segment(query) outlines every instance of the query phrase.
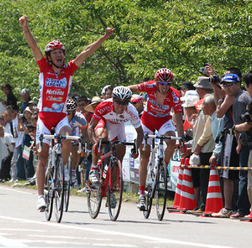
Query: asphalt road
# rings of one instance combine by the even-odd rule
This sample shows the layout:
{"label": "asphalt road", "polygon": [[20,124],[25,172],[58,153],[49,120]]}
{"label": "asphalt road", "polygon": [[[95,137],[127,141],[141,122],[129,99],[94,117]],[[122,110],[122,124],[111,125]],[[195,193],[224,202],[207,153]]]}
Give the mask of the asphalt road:
{"label": "asphalt road", "polygon": [[105,206],[105,200],[103,201],[101,211],[96,220],[90,218],[87,207],[87,202],[85,197],[71,197],[69,208],[69,212],[63,214],[63,218],[61,223],[56,223],[54,215],[50,222],[46,221],[44,214],[37,211],[35,205],[37,198],[36,191],[24,188],[12,188],[4,185],[0,185],[0,247],[110,247],[152,247],[156,248],[163,247],[174,247],[172,248],[187,247],[227,248],[235,247],[243,248],[252,246],[252,223],[242,222],[238,220],[198,217],[186,214],[173,214],[166,212],[163,221],[158,221],[154,209],[148,220],[144,219],[143,214],[137,210],[136,204],[124,202],[118,219],[115,223],[110,220],[109,215]]}

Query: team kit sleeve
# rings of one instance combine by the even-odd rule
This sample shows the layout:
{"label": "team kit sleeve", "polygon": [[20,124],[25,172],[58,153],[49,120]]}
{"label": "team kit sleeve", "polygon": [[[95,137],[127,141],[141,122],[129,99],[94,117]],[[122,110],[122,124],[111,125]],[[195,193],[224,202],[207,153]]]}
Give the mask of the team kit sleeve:
{"label": "team kit sleeve", "polygon": [[73,75],[73,74],[79,67],[75,64],[74,60],[71,60],[68,64],[70,70],[70,74]]}
{"label": "team kit sleeve", "polygon": [[102,103],[98,104],[92,117],[92,119],[96,120],[98,123],[100,120],[103,116],[105,112],[105,108],[104,110],[106,103],[107,102],[100,102]]}
{"label": "team kit sleeve", "polygon": [[78,126],[81,128],[79,129],[83,129],[87,128],[87,121],[85,117],[83,117],[85,116],[81,114],[79,115],[75,115],[75,119],[78,124]]}
{"label": "team kit sleeve", "polygon": [[133,105],[129,104],[128,106],[128,110],[131,117],[130,121],[131,121],[132,124],[135,128],[139,128],[141,125],[141,121],[139,117],[138,113],[136,109]]}
{"label": "team kit sleeve", "polygon": [[181,104],[180,95],[178,91],[176,89],[172,88],[171,87],[172,93],[173,94],[176,96],[172,98],[174,99],[178,99],[176,100],[174,100],[173,103],[173,107],[174,113],[182,113],[182,108]]}
{"label": "team kit sleeve", "polygon": [[36,61],[40,69],[40,72],[44,72],[47,66],[47,62],[48,63],[45,57],[44,56],[41,60],[37,61]]}
{"label": "team kit sleeve", "polygon": [[147,93],[152,90],[156,87],[156,81],[148,81],[146,82],[142,82],[144,83],[137,84],[138,90],[141,92],[147,92]]}

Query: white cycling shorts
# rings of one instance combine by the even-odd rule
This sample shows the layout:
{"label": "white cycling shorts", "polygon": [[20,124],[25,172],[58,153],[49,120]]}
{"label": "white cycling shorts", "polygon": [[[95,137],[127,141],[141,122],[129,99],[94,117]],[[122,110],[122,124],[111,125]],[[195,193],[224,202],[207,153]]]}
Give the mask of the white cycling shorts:
{"label": "white cycling shorts", "polygon": [[[41,134],[51,135],[51,131],[47,128],[39,117],[38,117],[36,133],[36,143],[37,145],[40,141],[39,140]],[[66,115],[56,126],[55,129],[55,133],[58,135],[62,127],[68,126],[71,130],[71,127],[68,121],[68,119]],[[50,140],[48,139],[43,139],[43,143],[50,145]]]}
{"label": "white cycling shorts", "polygon": [[[168,132],[174,132],[174,136],[175,134],[175,128],[172,122],[172,120],[169,120],[163,124],[160,128],[161,129],[157,130],[159,135],[164,135]],[[151,135],[152,135],[155,133],[152,131],[143,124],[142,125],[142,129],[143,127],[144,136],[147,133]],[[150,138],[147,140],[147,144],[150,145],[152,144],[152,138]],[[144,138],[142,144],[144,144]]]}

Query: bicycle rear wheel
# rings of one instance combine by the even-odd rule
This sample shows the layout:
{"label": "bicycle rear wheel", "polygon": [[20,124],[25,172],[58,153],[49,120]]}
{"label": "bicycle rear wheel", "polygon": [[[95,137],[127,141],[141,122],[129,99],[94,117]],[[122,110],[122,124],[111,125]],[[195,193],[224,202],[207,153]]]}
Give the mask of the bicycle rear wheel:
{"label": "bicycle rear wheel", "polygon": [[148,219],[149,216],[151,211],[152,205],[152,186],[150,185],[149,184],[146,188],[145,192],[146,200],[146,205],[147,209],[143,211],[143,214],[146,219]]}
{"label": "bicycle rear wheel", "polygon": [[123,184],[122,165],[119,159],[114,159],[112,162],[110,161],[108,174],[109,172],[108,192],[107,200],[109,213],[110,217],[112,221],[116,221],[119,215],[121,206],[123,189]]}
{"label": "bicycle rear wheel", "polygon": [[64,174],[64,168],[63,161],[62,157],[58,157],[56,161],[56,168],[55,187],[54,195],[55,205],[55,214],[56,220],[59,224],[60,223],[62,218],[64,205],[64,193],[65,189]]}
{"label": "bicycle rear wheel", "polygon": [[88,182],[89,187],[87,195],[87,202],[90,216],[94,219],[98,216],[100,210],[102,199],[102,190],[101,169],[100,167],[100,171],[99,175],[100,179],[99,181],[100,183],[94,186],[90,183],[92,182]]}
{"label": "bicycle rear wheel", "polygon": [[163,160],[159,160],[159,166],[156,179],[157,180],[156,185],[156,190],[155,194],[156,202],[156,210],[157,216],[160,221],[163,219],[165,211],[167,194],[167,169],[165,164]]}
{"label": "bicycle rear wheel", "polygon": [[47,206],[45,210],[45,216],[48,221],[50,221],[52,215],[53,207],[53,190],[52,186],[53,176],[53,172],[52,168],[49,167],[49,163],[46,172],[46,183],[44,188],[45,194],[45,199]]}
{"label": "bicycle rear wheel", "polygon": [[64,211],[66,212],[68,211],[70,195],[71,188],[72,182],[72,172],[71,159],[71,155],[70,155],[68,160],[67,167],[67,168],[69,172],[69,179],[66,183],[65,181],[65,188],[66,190],[64,192]]}

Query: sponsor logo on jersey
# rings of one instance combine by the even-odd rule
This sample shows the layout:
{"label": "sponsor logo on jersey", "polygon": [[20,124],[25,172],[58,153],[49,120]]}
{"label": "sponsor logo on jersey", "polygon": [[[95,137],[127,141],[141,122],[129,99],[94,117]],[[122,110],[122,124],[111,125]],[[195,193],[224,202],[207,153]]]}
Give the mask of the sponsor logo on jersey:
{"label": "sponsor logo on jersey", "polygon": [[58,102],[62,102],[63,101],[63,97],[62,97],[49,96],[45,99],[48,101]]}
{"label": "sponsor logo on jersey", "polygon": [[155,106],[157,111],[160,111],[160,109],[164,110],[168,110],[170,108],[169,105],[160,105],[156,102],[158,101],[152,100],[154,99],[149,98],[150,103]]}
{"label": "sponsor logo on jersey", "polygon": [[45,86],[50,87],[66,88],[67,84],[67,79],[65,78],[59,80],[59,79],[46,78]]}
{"label": "sponsor logo on jersey", "polygon": [[155,88],[156,87],[156,83],[152,83],[154,84],[147,84],[146,87],[149,88]]}
{"label": "sponsor logo on jersey", "polygon": [[178,103],[179,102],[179,98],[176,96],[175,92],[172,92],[173,99],[174,103]]}
{"label": "sponsor logo on jersey", "polygon": [[64,91],[59,90],[61,89],[50,90],[52,89],[47,89],[46,94],[55,95],[59,95],[63,96],[64,95]]}

